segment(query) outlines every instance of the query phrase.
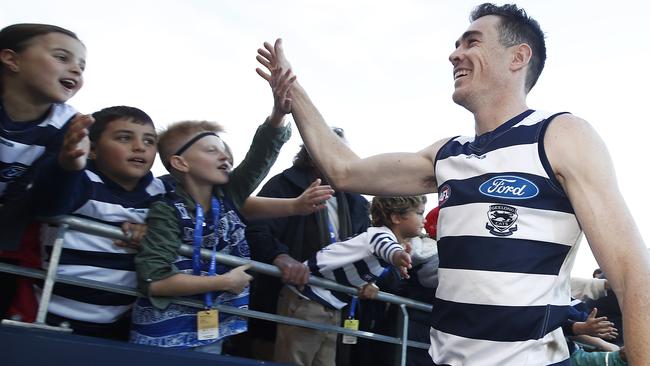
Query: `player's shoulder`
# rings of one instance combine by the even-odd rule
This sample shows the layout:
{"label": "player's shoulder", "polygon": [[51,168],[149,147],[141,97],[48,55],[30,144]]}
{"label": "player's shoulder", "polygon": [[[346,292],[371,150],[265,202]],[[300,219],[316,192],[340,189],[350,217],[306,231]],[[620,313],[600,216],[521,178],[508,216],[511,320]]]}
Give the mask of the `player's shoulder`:
{"label": "player's shoulder", "polygon": [[593,128],[589,122],[582,118],[569,113],[565,113],[555,116],[549,125],[547,132],[547,135],[557,134],[560,137],[564,137],[582,134],[589,131],[593,131]]}
{"label": "player's shoulder", "polygon": [[419,154],[426,157],[433,162],[436,158],[441,148],[447,143],[455,137],[447,137],[442,139],[438,140],[430,145],[419,151]]}

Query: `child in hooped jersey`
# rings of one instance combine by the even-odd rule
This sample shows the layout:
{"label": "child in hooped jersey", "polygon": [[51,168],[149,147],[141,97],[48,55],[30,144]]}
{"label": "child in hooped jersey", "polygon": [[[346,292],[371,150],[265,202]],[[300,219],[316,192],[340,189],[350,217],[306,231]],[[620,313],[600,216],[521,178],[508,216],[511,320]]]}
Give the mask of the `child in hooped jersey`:
{"label": "child in hooped jersey", "polygon": [[[408,196],[406,197],[374,197],[370,208],[372,226],[366,232],[347,240],[327,245],[305,262],[313,276],[321,277],[335,281],[344,285],[359,288],[359,297],[373,299],[380,289],[374,284],[385,272],[389,265],[396,266],[403,277],[408,277],[407,271],[411,268],[411,257],[409,253],[409,239],[420,235],[423,227],[423,215],[426,196]],[[286,287],[281,291],[278,303],[285,303],[281,308],[291,309],[289,314],[281,314],[299,319],[306,311],[301,309],[323,309],[320,313],[326,313],[326,309],[342,309],[353,299],[349,295],[305,284],[304,288]],[[275,361],[299,364],[310,364],[310,359],[303,359],[304,355],[300,350],[318,348],[336,348],[336,338],[327,339],[321,344],[314,344],[316,340],[322,339],[316,330],[282,324],[278,324],[275,347]],[[352,302],[350,315],[354,313],[355,302]],[[334,351],[325,353],[334,355]],[[330,364],[329,359],[323,364]]]}
{"label": "child in hooped jersey", "polygon": [[[36,225],[25,229],[31,220],[33,204],[31,190],[40,162],[49,159],[55,159],[70,121],[87,127],[92,121],[91,117],[78,114],[75,109],[64,103],[79,91],[83,84],[83,73],[86,62],[86,48],[73,32],[52,24],[11,24],[0,31],[0,228],[3,234],[4,251],[0,251],[0,261],[16,264],[34,266],[38,256],[33,252],[37,245]],[[4,316],[15,294],[26,286],[16,285],[26,279],[4,278],[2,273],[0,295],[0,317]],[[27,320],[35,314],[21,314],[23,320]]]}
{"label": "child in hooped jersey", "polygon": [[[194,296],[202,300],[208,309],[214,303],[243,308],[248,307],[248,284],[252,277],[244,271],[251,266],[245,265],[232,269],[215,261],[218,252],[249,259],[249,249],[245,237],[245,220],[310,213],[325,207],[324,202],[334,193],[329,186],[321,186],[318,179],[300,196],[293,199],[280,199],[248,197],[252,190],[245,188],[245,194],[241,194],[242,187],[250,186],[251,182],[247,179],[242,183],[242,178],[236,171],[230,172],[232,159],[225,144],[217,134],[223,130],[217,123],[202,121],[183,121],[171,125],[160,135],[159,146],[161,160],[176,181],[176,190],[151,206],[147,220],[148,230],[141,250],[135,258],[139,289],[149,297],[137,299],[133,312],[131,342],[162,347],[191,348],[201,352],[220,353],[223,338],[246,331],[247,327],[245,319],[239,316],[211,311],[198,313],[196,308],[170,303],[172,296]],[[211,260],[201,260],[197,253],[191,257],[179,255],[177,251],[181,243],[192,245],[197,251],[204,247],[212,252]],[[208,319],[209,329],[198,328],[199,319]]]}
{"label": "child in hooped jersey", "polygon": [[[133,233],[131,242],[118,245],[108,238],[72,230],[66,231],[57,273],[134,288],[136,283],[133,261],[137,243],[143,233],[143,225],[149,205],[169,189],[160,179],[154,177],[150,171],[157,152],[156,145],[157,137],[153,121],[145,112],[137,108],[125,106],[112,106],[93,113],[95,123],[90,127],[87,138],[85,131],[74,133],[72,125],[56,161],[46,165],[47,178],[37,180],[34,190],[40,201],[48,201],[39,210],[41,215],[67,214],[112,225]],[[57,283],[54,288],[48,311],[47,322],[52,325],[58,325],[64,322],[78,334],[122,340],[127,340],[130,322],[130,308],[134,301],[133,297],[116,293]],[[44,269],[47,265],[58,228],[44,225],[42,232],[42,244],[45,255]],[[74,164],[77,150],[81,150],[90,157],[80,165]]]}

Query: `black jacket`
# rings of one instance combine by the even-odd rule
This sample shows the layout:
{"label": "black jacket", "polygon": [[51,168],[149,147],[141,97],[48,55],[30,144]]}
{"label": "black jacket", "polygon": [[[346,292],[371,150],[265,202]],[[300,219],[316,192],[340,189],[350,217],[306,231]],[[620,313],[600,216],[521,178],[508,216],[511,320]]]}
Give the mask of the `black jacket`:
{"label": "black jacket", "polygon": [[[269,263],[279,254],[288,254],[295,259],[301,262],[309,258],[317,251],[329,243],[328,237],[319,223],[322,217],[326,215],[327,211],[323,210],[314,214],[303,216],[295,216],[266,220],[253,221],[249,223],[246,233],[247,239],[251,248],[251,256],[253,260]],[[366,231],[370,224],[368,206],[368,201],[359,194],[337,192],[336,196],[339,202],[339,217],[345,214],[342,210],[349,212],[349,223],[347,224],[340,217],[340,227],[339,232],[342,239],[359,234]],[[311,183],[314,179],[308,171],[292,167],[273,177],[265,184],[258,195],[263,197],[292,198],[299,196]]]}
{"label": "black jacket", "polygon": [[[250,221],[246,233],[253,260],[272,264],[273,260],[280,254],[288,254],[298,261],[302,262],[310,257],[329,242],[327,229],[323,227],[323,219],[328,213],[324,210],[313,214],[265,220]],[[368,201],[359,194],[337,192],[340,225],[339,236],[343,238],[354,236],[366,231],[370,225]],[[310,171],[292,167],[270,179],[259,192],[258,196],[280,198],[293,198],[299,196],[315,179]],[[258,274],[252,284],[250,304],[250,309],[275,313],[278,294],[282,284],[280,279]],[[275,336],[275,323],[259,323],[256,319],[250,319],[249,332],[253,336],[271,339]]]}

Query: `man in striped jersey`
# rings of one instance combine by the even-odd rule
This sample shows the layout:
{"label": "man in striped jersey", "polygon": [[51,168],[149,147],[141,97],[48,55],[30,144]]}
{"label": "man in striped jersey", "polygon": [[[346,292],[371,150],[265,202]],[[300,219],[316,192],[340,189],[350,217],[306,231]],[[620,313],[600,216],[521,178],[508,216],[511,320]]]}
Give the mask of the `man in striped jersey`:
{"label": "man in striped jersey", "polygon": [[[445,365],[569,365],[569,355],[559,326],[570,305],[569,276],[583,229],[594,254],[618,296],[624,316],[627,355],[631,364],[649,364],[650,357],[650,256],[619,191],[610,157],[602,140],[587,122],[570,114],[555,114],[532,110],[527,106],[526,97],[542,71],[546,53],[543,33],[538,23],[515,5],[482,4],[473,11],[469,28],[462,34],[449,58],[452,64],[454,84],[453,101],[473,113],[476,136],[443,139],[416,153],[391,153],[361,159],[347,146],[336,139],[300,84],[294,83],[291,92],[294,119],[313,158],[332,184],[340,189],[377,195],[406,195],[439,192],[440,210],[438,241],[440,259],[439,282],[433,309],[430,353],[435,364]],[[259,50],[258,60],[273,74],[290,67],[279,40]],[[269,79],[269,75],[259,69],[260,76]]]}

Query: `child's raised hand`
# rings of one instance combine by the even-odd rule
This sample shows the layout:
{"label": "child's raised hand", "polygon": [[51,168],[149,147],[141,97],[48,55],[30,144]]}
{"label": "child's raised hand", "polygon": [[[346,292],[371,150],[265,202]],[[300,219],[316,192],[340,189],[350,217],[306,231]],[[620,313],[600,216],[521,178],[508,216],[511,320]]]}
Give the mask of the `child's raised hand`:
{"label": "child's raised hand", "polygon": [[147,224],[140,224],[124,222],[121,227],[123,233],[131,239],[127,242],[120,240],[114,240],[114,245],[122,247],[128,247],[138,249],[141,247],[141,241],[144,237],[147,231]]}
{"label": "child's raised hand", "polygon": [[399,250],[393,254],[392,261],[395,266],[397,266],[399,271],[402,278],[410,278],[408,271],[412,267],[411,262],[411,258],[410,254],[403,250]]}
{"label": "child's raised hand", "polygon": [[241,266],[237,267],[226,273],[222,275],[222,278],[226,279],[227,281],[226,291],[236,294],[240,294],[253,278],[253,277],[245,272],[247,270],[251,268],[251,264],[246,264]]}
{"label": "child's raised hand", "polygon": [[379,290],[379,286],[378,288],[374,283],[367,283],[361,287],[358,292],[358,297],[361,299],[369,299],[371,300],[376,298],[378,294]]}
{"label": "child's raised hand", "polygon": [[77,171],[85,168],[88,155],[90,151],[90,141],[88,137],[88,127],[94,123],[94,118],[90,115],[77,114],[72,120],[68,129],[64,137],[60,152],[58,158],[59,165],[65,170],[72,171]]}
{"label": "child's raised hand", "polygon": [[334,190],[328,185],[320,185],[321,181],[320,179],[316,179],[300,196],[295,199],[294,206],[294,211],[296,215],[306,215],[322,209],[326,207],[326,201],[333,196]]}

